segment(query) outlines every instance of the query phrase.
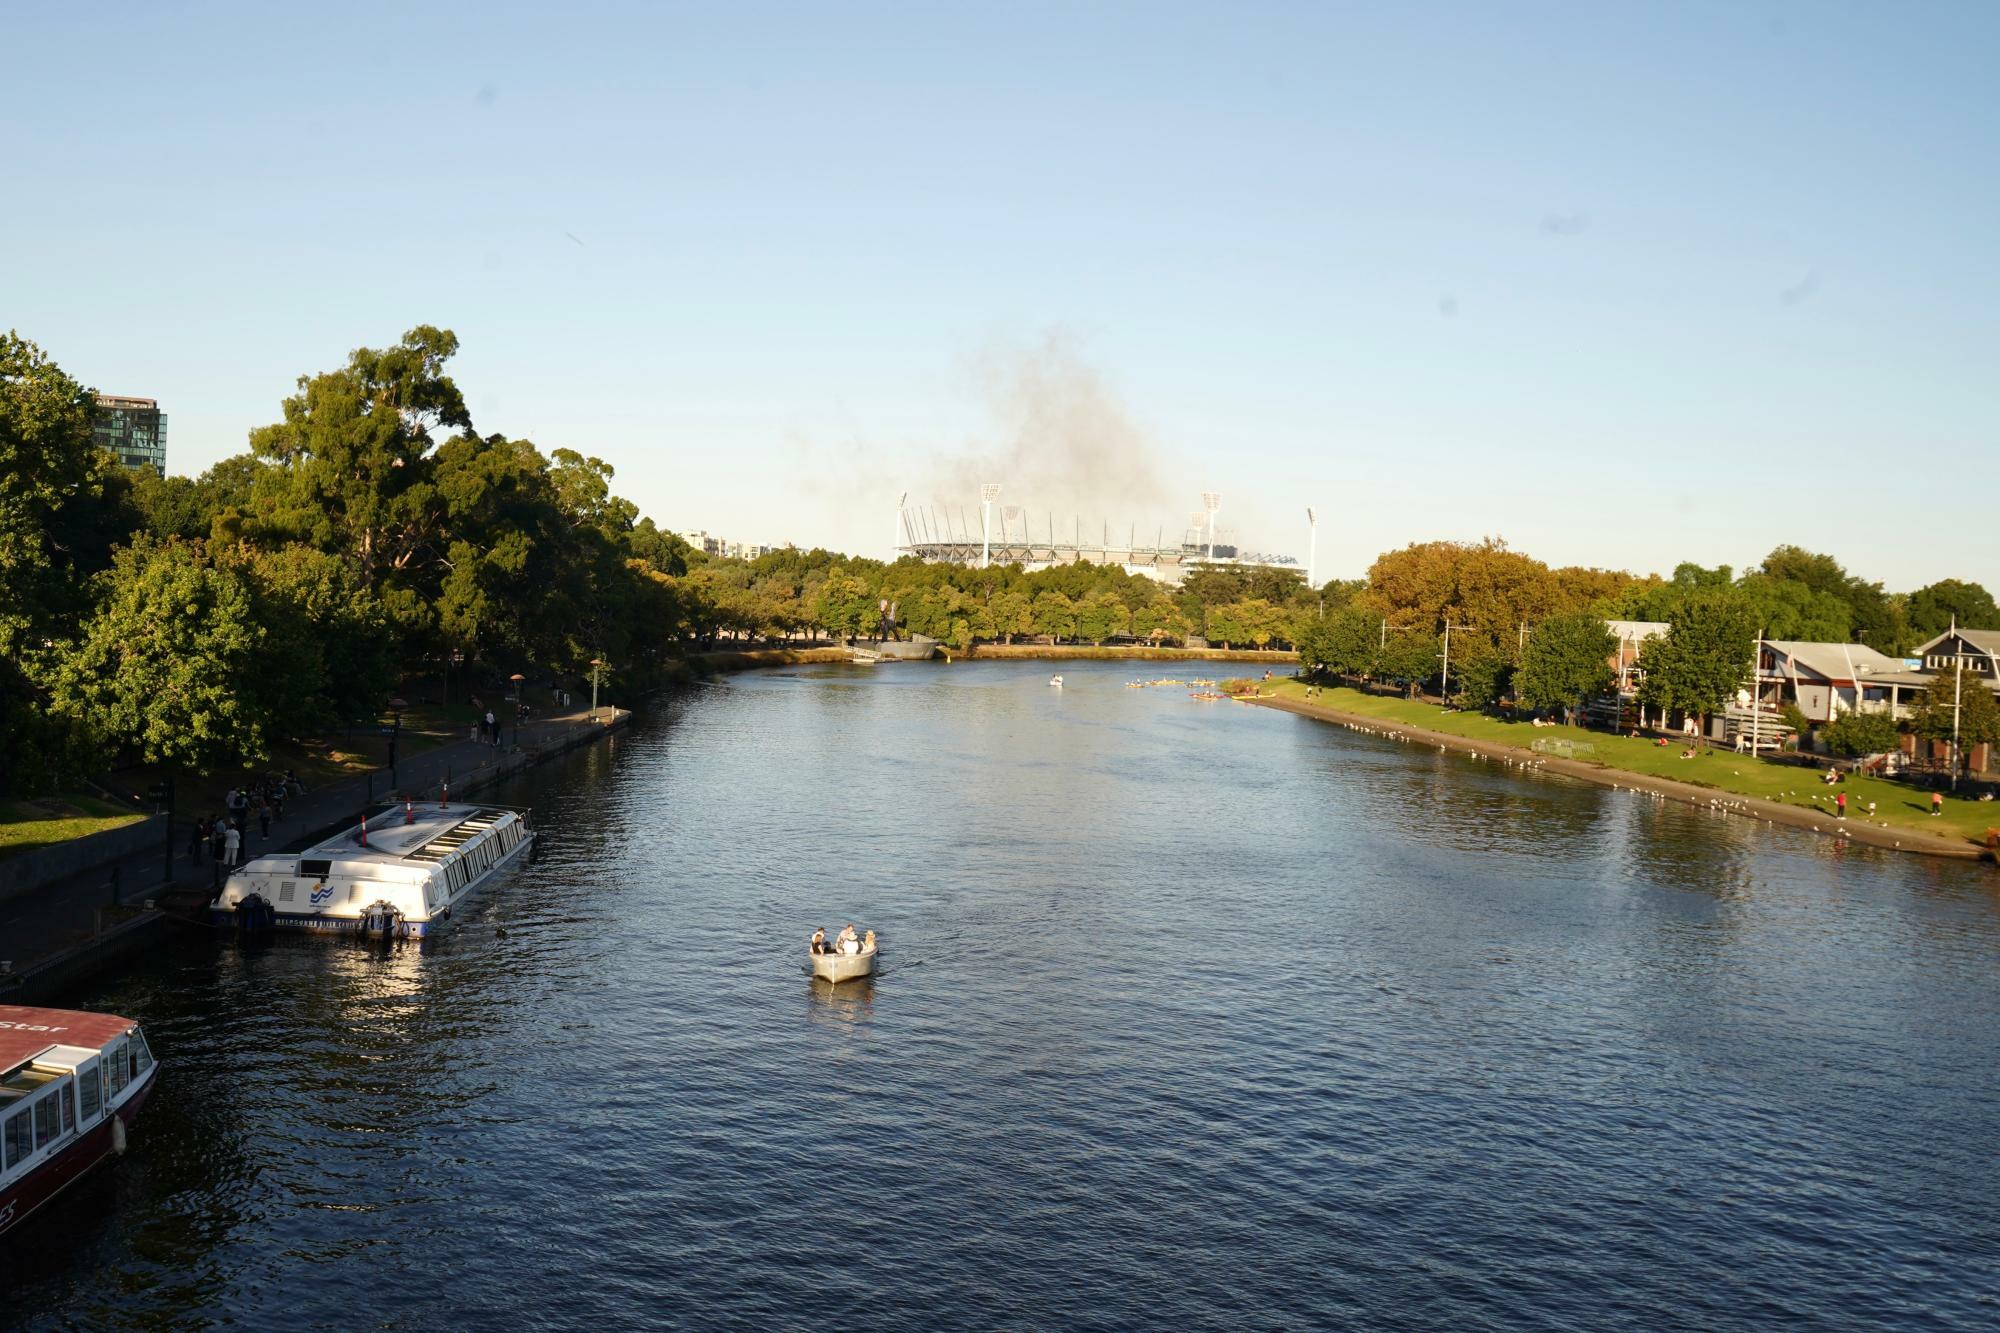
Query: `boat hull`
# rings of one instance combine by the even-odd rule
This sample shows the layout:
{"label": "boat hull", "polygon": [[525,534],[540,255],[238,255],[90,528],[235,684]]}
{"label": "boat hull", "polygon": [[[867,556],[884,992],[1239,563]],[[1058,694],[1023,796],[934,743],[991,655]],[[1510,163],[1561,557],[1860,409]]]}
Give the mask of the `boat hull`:
{"label": "boat hull", "polygon": [[808,955],[815,978],[833,983],[868,977],[874,973],[877,955],[876,951],[871,950],[858,954],[848,955],[833,953]]}
{"label": "boat hull", "polygon": [[118,1131],[112,1122],[120,1120],[127,1129],[151,1090],[158,1073],[157,1063],[146,1071],[137,1089],[130,1093],[117,1109],[25,1177],[0,1191],[0,1233],[1,1237],[117,1151]]}

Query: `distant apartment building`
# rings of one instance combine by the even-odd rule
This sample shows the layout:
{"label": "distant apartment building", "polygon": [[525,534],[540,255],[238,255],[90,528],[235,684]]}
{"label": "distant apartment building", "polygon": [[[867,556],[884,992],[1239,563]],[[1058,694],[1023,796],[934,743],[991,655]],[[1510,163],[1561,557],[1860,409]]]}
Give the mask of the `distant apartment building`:
{"label": "distant apartment building", "polygon": [[688,544],[712,557],[732,559],[754,560],[764,555],[783,548],[774,545],[731,541],[704,531],[691,531],[683,535]]}
{"label": "distant apartment building", "polygon": [[167,416],[160,411],[156,399],[99,394],[93,432],[96,443],[129,469],[150,466],[164,476],[167,427]]}

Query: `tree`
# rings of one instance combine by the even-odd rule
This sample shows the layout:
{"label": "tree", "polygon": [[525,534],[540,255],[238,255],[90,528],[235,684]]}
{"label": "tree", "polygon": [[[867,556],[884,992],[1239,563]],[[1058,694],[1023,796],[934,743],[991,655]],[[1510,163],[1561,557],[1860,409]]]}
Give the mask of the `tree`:
{"label": "tree", "polygon": [[1514,678],[1517,696],[1532,709],[1577,705],[1589,695],[1603,691],[1614,679],[1610,659],[1618,649],[1618,642],[1603,620],[1587,613],[1554,616],[1536,626],[1525,647],[1521,664]]}
{"label": "tree", "polygon": [[1046,635],[1056,640],[1073,637],[1076,631],[1077,616],[1075,605],[1069,597],[1060,591],[1049,589],[1037,593],[1033,600],[1033,628],[1036,633]]}
{"label": "tree", "polygon": [[1842,715],[1824,728],[1821,734],[1833,754],[1849,758],[1888,752],[1897,748],[1899,731],[1895,722],[1887,713],[1860,713],[1850,712]]}
{"label": "tree", "polygon": [[815,607],[815,620],[833,635],[841,637],[863,635],[878,617],[877,600],[866,581],[852,574],[842,572],[831,574],[820,588]]}
{"label": "tree", "polygon": [[2000,703],[1985,682],[1987,678],[1975,671],[1938,670],[1910,717],[1913,731],[1927,739],[1950,742],[1955,734],[1959,749],[1958,762],[1962,766],[1966,751],[1979,744],[2000,744]]}
{"label": "tree", "polygon": [[394,348],[354,350],[343,369],[298,379],[298,393],[284,400],[282,421],[250,432],[255,455],[279,465],[268,472],[273,522],[295,537],[349,558],[372,588],[386,571],[407,571],[418,562],[444,554],[431,546],[443,514],[432,481],[432,431],[451,426],[469,434],[471,422],[464,400],[443,367],[459,348],[455,334],[426,325],[410,330]]}
{"label": "tree", "polygon": [[1016,636],[1033,632],[1033,604],[1026,592],[1017,588],[1008,588],[995,595],[990,605],[995,631],[1006,643],[1011,644]]}
{"label": "tree", "polygon": [[111,569],[99,577],[100,607],[84,626],[81,641],[63,655],[51,685],[55,708],[133,752],[142,762],[205,771],[260,758],[268,752],[268,705],[247,686],[256,676],[264,632],[256,619],[251,588],[238,573],[210,565],[192,543],[141,539],[120,551]]}
{"label": "tree", "polygon": [[112,548],[137,522],[129,478],[92,439],[94,395],[67,375],[34,344],[10,332],[0,336],[0,791],[44,791],[76,776],[96,758],[88,733],[48,713],[46,689],[53,664],[52,646],[67,640],[89,610],[94,574],[109,565]]}
{"label": "tree", "polygon": [[1079,636],[1101,645],[1106,638],[1125,632],[1130,623],[1130,613],[1116,594],[1106,590],[1091,594],[1078,604],[1076,624]]}
{"label": "tree", "polygon": [[1911,593],[1907,601],[1907,614],[1911,632],[1919,642],[1928,640],[1948,630],[1955,623],[1959,628],[1982,629],[2000,629],[2000,608],[1991,594],[1979,583],[1945,578]]}
{"label": "tree", "polygon": [[1516,668],[1510,657],[1483,635],[1470,634],[1453,640],[1452,673],[1458,685],[1460,701],[1473,708],[1485,708],[1496,702],[1506,691],[1514,676]]}
{"label": "tree", "polygon": [[1301,660],[1313,673],[1356,676],[1368,673],[1376,659],[1381,621],[1376,615],[1361,609],[1349,607],[1307,620],[1301,628],[1298,649]]}
{"label": "tree", "polygon": [[1412,692],[1440,669],[1440,640],[1436,635],[1420,630],[1409,630],[1398,632],[1392,630],[1376,650],[1371,662],[1371,674],[1405,686]]}
{"label": "tree", "polygon": [[1673,605],[1671,629],[1646,641],[1637,663],[1646,674],[1638,692],[1642,704],[1692,714],[1708,714],[1733,695],[1749,675],[1752,647],[1758,631],[1757,609],[1743,594],[1733,589],[1713,589],[1687,593]]}

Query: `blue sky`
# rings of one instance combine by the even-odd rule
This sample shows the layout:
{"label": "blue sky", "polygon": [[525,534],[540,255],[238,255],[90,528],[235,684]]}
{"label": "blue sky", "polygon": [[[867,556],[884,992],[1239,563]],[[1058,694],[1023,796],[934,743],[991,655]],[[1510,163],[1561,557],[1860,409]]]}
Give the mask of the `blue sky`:
{"label": "blue sky", "polygon": [[623,491],[669,527],[884,553],[898,493],[956,504],[989,475],[1031,511],[1173,530],[1215,489],[1226,535],[1304,556],[1304,504],[1320,511],[1319,572],[1358,574],[1377,551],[1413,540],[1493,534],[1552,562],[1667,570],[1680,559],[1747,565],[1783,540],[1825,550],[1896,588],[1956,575],[2000,586],[1992,529],[2000,380],[2000,100],[1992,89],[2000,5],[1626,5],[128,6],[17,8],[1,52],[9,198],[0,210],[0,316],[98,389],[162,399],[174,471],[200,471],[274,417],[294,378],[426,321],[455,329],[465,348],[454,369],[480,427],[603,456]]}

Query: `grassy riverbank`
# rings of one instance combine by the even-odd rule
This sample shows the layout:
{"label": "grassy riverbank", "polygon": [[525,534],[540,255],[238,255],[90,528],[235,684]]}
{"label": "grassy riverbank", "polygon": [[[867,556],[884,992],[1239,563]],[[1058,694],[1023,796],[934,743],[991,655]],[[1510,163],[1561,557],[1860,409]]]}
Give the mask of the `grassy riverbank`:
{"label": "grassy riverbank", "polygon": [[1297,664],[1297,654],[1289,651],[1242,649],[1194,649],[1125,645],[1119,646],[1006,644],[978,644],[966,654],[952,653],[976,659],[1123,660],[1187,661],[1233,661],[1250,663]]}
{"label": "grassy riverbank", "polygon": [[1345,721],[1423,731],[1441,738],[1460,738],[1481,753],[1500,748],[1558,770],[1611,782],[1619,774],[1648,781],[1632,783],[1660,791],[1666,784],[1757,802],[1754,813],[1804,827],[1835,828],[1834,795],[1846,791],[1849,817],[1837,826],[1866,841],[1895,845],[1915,841],[1920,849],[1963,853],[1984,845],[1989,830],[2000,827],[2000,804],[1947,798],[1942,816],[1930,816],[1928,791],[1874,777],[1848,778],[1837,789],[1822,784],[1820,768],[1757,759],[1726,751],[1699,750],[1695,759],[1681,759],[1685,744],[1670,738],[1669,744],[1571,727],[1541,728],[1471,712],[1446,712],[1435,705],[1330,686],[1308,700],[1303,684],[1290,679],[1264,683],[1262,695],[1291,709]]}
{"label": "grassy riverbank", "polygon": [[115,804],[84,795],[74,794],[43,800],[0,800],[0,858],[120,827],[142,820],[145,816]]}

